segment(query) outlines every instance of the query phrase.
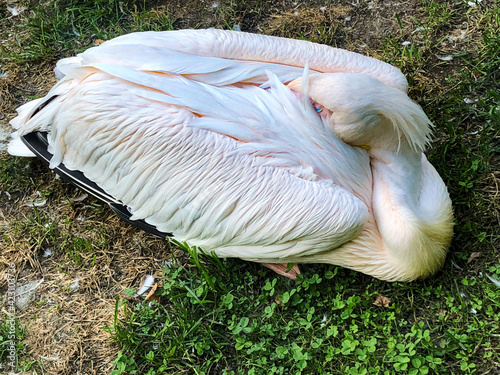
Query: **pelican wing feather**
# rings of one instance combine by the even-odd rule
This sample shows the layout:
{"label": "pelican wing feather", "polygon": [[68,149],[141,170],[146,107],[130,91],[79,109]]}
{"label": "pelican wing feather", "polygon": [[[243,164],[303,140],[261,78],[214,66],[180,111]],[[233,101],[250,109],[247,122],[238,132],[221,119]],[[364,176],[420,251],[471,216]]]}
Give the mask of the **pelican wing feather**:
{"label": "pelican wing feather", "polygon": [[[273,72],[282,82],[288,82],[302,75],[302,67],[297,67],[273,63],[248,61],[235,59],[227,59],[216,57],[206,56],[202,57],[170,49],[137,44],[127,45],[118,45],[106,45],[88,50],[78,58],[78,64],[82,65],[107,64],[130,67],[143,71],[160,72],[181,75],[191,80],[202,82],[217,86],[231,85],[237,83],[243,83],[260,84],[267,81],[266,71]],[[66,61],[62,60],[58,64],[58,70],[62,73],[68,72]],[[147,55],[147,59],[142,58]]]}
{"label": "pelican wing feather", "polygon": [[259,62],[276,63],[284,66],[301,68],[308,64],[312,70],[327,73],[346,72],[367,74],[404,92],[408,90],[408,84],[406,79],[399,69],[381,61],[352,52],[302,40],[293,40],[284,38],[240,32],[212,29],[205,30],[185,30],[135,33],[124,35],[106,42],[101,47],[124,45],[140,45],[178,51],[197,56],[216,57],[227,59],[239,59],[249,62]]}

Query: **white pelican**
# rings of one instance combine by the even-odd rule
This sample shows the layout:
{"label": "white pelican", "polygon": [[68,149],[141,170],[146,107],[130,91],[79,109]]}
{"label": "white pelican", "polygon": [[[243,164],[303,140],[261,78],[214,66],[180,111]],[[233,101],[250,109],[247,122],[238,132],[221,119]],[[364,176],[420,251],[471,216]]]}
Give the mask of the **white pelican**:
{"label": "white pelican", "polygon": [[23,105],[11,123],[16,130],[10,149],[12,154],[26,154],[20,136],[33,150],[42,145],[32,135],[47,133],[48,148],[38,153],[50,160],[50,166],[107,201],[123,217],[143,223],[159,233],[171,233],[177,239],[224,257],[234,257],[269,264],[282,274],[286,263],[327,263],[350,268],[384,280],[411,280],[432,274],[441,267],[452,237],[453,217],[450,199],[443,181],[422,152],[429,141],[431,124],[421,108],[407,97],[407,81],[398,69],[372,58],[310,42],[212,29],[137,33],[116,38],[83,53],[57,62],[56,74],[60,80],[45,97]]}

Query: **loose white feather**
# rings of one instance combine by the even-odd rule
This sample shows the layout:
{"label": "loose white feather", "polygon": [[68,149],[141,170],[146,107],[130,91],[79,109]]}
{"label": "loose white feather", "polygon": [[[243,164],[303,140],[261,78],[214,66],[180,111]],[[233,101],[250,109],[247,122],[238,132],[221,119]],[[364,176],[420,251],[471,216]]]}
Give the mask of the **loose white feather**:
{"label": "loose white feather", "polygon": [[146,275],[146,276],[139,290],[135,293],[134,297],[137,297],[142,295],[148,291],[154,284],[155,279],[154,276],[150,275]]}
{"label": "loose white feather", "polygon": [[29,157],[35,157],[35,155],[22,141],[19,137],[18,133],[14,132],[11,136],[12,137],[8,145],[8,153],[14,156]]}

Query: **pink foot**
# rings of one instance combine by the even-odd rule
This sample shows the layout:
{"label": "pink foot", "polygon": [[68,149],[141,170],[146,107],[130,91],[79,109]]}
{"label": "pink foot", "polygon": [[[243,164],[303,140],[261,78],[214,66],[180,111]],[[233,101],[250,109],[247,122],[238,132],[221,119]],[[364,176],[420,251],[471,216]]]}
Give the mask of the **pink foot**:
{"label": "pink foot", "polygon": [[301,273],[297,264],[294,264],[293,268],[291,270],[287,271],[287,263],[261,263],[263,266],[268,268],[272,270],[278,274],[284,276],[293,280],[295,280],[297,276]]}

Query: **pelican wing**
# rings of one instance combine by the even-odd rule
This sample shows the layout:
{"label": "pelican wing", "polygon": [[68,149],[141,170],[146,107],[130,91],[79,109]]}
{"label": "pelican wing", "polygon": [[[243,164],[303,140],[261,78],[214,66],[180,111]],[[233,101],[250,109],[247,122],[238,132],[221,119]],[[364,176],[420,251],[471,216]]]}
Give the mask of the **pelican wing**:
{"label": "pelican wing", "polygon": [[82,70],[73,68],[84,66],[94,66],[98,64],[109,64],[115,66],[131,67],[145,72],[160,72],[181,75],[188,79],[203,82],[217,86],[231,85],[237,83],[261,84],[267,80],[266,71],[272,72],[283,82],[288,82],[302,75],[303,68],[274,63],[248,61],[237,59],[231,60],[212,56],[202,57],[166,48],[141,44],[121,45],[105,44],[97,48],[92,48],[78,56],[58,61],[57,70],[60,76],[71,75],[77,75],[77,79],[81,74]]}
{"label": "pelican wing", "polygon": [[[108,194],[128,207],[134,220],[144,220],[162,232],[173,233],[176,238],[215,252],[221,256],[274,261],[296,261],[305,256],[331,250],[356,237],[366,222],[369,198],[355,191],[370,191],[371,175],[368,156],[364,150],[354,149],[340,142],[312,108],[307,98],[295,95],[281,82],[287,69],[264,72],[253,62],[245,81],[261,81],[267,76],[266,89],[254,85],[222,86],[207,84],[203,79],[195,80],[179,63],[162,65],[161,58],[153,59],[153,66],[146,66],[149,55],[130,64],[121,64],[110,55],[106,59],[75,57],[58,66],[64,77],[52,91],[57,93],[43,109],[29,108],[30,115],[16,120],[21,135],[37,129],[49,131],[49,150],[53,155],[51,167],[63,162],[67,168],[80,171]],[[217,65],[209,58],[205,69],[201,56],[188,56],[193,65],[193,75],[206,76],[216,71]],[[225,60],[220,65],[230,73],[226,78],[243,72],[242,62]]]}
{"label": "pelican wing", "polygon": [[366,74],[402,91],[406,92],[408,88],[406,78],[397,68],[381,61],[349,51],[301,40],[295,40],[284,38],[240,32],[212,29],[206,30],[179,30],[175,31],[135,33],[122,36],[106,42],[101,46],[140,45],[183,52],[191,55],[259,62],[275,63],[283,66],[304,68],[308,63],[312,70],[328,73],[345,72]]}

